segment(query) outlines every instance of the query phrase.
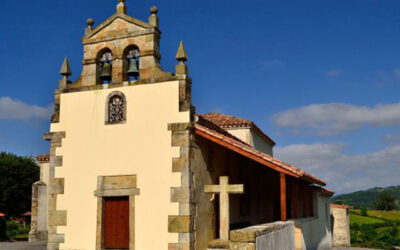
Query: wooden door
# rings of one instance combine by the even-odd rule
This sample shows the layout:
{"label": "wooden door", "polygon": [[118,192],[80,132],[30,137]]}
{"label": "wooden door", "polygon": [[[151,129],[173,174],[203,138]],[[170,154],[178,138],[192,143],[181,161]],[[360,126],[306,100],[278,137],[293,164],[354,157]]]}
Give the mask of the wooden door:
{"label": "wooden door", "polygon": [[129,197],[111,197],[109,198],[105,198],[104,213],[104,248],[113,249],[129,249]]}

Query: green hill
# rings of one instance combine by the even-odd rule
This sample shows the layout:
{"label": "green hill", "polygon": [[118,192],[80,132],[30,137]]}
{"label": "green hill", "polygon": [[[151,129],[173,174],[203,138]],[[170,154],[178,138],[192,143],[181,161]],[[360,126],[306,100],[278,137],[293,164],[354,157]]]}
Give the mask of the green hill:
{"label": "green hill", "polygon": [[333,197],[332,200],[333,203],[337,202],[338,203],[342,203],[348,205],[361,207],[364,206],[370,208],[371,208],[372,204],[378,199],[379,195],[383,192],[389,193],[395,197],[398,206],[400,203],[400,185],[398,186],[393,186],[384,188],[378,187],[372,188],[367,190],[359,191],[347,194],[338,195]]}

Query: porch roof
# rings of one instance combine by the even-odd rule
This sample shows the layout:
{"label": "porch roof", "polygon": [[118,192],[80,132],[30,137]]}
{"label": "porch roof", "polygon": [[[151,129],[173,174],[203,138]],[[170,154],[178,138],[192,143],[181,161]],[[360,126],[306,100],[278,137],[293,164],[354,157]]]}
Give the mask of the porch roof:
{"label": "porch roof", "polygon": [[50,155],[48,154],[43,154],[45,155],[40,155],[36,156],[36,160],[41,163],[49,162],[50,160]]}
{"label": "porch roof", "polygon": [[331,208],[337,208],[348,209],[353,207],[342,204],[331,204],[331,206],[330,204]]}
{"label": "porch roof", "polygon": [[263,165],[282,173],[301,179],[305,181],[323,186],[327,185],[325,182],[317,177],[306,172],[294,166],[284,162],[267,154],[261,152],[239,139],[217,125],[213,123],[209,120],[200,117],[194,126],[196,134],[206,139],[214,142],[224,147],[242,155]]}

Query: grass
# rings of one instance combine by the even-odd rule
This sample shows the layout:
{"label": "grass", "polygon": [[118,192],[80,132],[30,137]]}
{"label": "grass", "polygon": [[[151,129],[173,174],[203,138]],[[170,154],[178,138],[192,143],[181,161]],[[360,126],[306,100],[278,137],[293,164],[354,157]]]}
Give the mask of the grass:
{"label": "grass", "polygon": [[393,220],[400,221],[400,211],[378,211],[370,210],[369,212],[368,210],[368,215],[373,217],[385,219],[389,220]]}
{"label": "grass", "polygon": [[24,240],[28,239],[28,235],[30,230],[30,226],[28,225],[24,226],[23,224],[14,222],[15,221],[8,221],[7,224],[7,232],[6,232],[9,239],[16,240]]}
{"label": "grass", "polygon": [[[354,209],[350,211],[350,218],[352,241],[352,246],[385,249],[390,249],[394,245],[400,245],[400,211],[390,211],[392,212],[381,211],[367,210],[367,216],[361,216],[360,210]],[[395,228],[398,229],[397,236],[392,234],[397,232],[390,230]]]}
{"label": "grass", "polygon": [[379,219],[368,217],[363,216],[351,213],[350,216],[350,222],[351,224],[355,224],[356,223],[360,225],[364,224],[368,224],[383,223],[384,221]]}
{"label": "grass", "polygon": [[[400,221],[400,212],[399,210],[393,211],[384,211],[372,210],[368,210],[367,213],[368,216],[373,217],[374,217],[386,220],[396,221]],[[349,211],[351,212],[360,215],[360,210],[358,209],[353,209]]]}

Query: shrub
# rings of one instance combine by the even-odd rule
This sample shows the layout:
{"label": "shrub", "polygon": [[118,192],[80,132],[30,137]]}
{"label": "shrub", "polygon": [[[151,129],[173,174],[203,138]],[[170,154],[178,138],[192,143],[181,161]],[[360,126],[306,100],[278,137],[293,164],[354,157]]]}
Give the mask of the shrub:
{"label": "shrub", "polygon": [[368,216],[368,211],[366,207],[364,205],[362,208],[361,206],[360,213],[361,211],[361,216]]}
{"label": "shrub", "polygon": [[8,221],[7,224],[7,231],[12,231],[18,229],[18,224],[14,221]]}

